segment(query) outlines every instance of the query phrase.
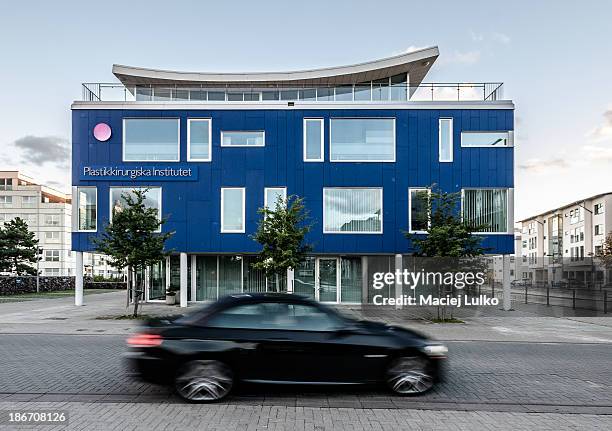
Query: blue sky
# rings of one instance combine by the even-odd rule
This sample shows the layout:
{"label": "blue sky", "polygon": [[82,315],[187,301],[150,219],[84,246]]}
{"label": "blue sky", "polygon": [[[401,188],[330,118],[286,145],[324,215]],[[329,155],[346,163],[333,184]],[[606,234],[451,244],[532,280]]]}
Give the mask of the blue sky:
{"label": "blue sky", "polygon": [[158,68],[200,71],[257,71],[286,70],[348,64],[393,55],[414,47],[439,46],[441,54],[426,81],[504,81],[506,97],[513,99],[517,107],[516,188],[516,214],[519,218],[589,195],[612,190],[612,23],[612,1],[516,1],[508,2],[476,1],[302,1],[148,1],[94,2],[72,1],[3,3],[0,7],[0,82],[4,83],[0,96],[0,169],[24,169],[36,178],[67,190],[71,179],[66,171],[70,133],[70,103],[81,96],[80,82],[115,81],[110,69],[113,63]]}

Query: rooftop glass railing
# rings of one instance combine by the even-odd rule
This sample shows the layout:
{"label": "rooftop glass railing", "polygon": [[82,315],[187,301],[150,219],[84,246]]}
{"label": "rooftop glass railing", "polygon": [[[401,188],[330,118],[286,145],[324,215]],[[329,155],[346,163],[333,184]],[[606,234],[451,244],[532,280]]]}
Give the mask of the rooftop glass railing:
{"label": "rooftop glass railing", "polygon": [[380,85],[375,83],[350,85],[309,87],[305,86],[268,86],[264,88],[250,87],[250,88],[183,85],[141,85],[127,86],[117,83],[84,83],[82,87],[82,100],[88,102],[111,101],[174,102],[271,102],[282,101],[374,103],[412,101],[494,101],[503,99],[503,83],[423,83],[418,86],[410,86],[405,84]]}

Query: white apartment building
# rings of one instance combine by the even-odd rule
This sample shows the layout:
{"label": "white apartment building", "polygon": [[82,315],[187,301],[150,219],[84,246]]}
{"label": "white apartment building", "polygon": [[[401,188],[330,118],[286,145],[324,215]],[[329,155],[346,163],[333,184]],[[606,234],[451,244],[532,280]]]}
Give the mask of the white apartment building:
{"label": "white apartment building", "polygon": [[567,280],[575,280],[588,283],[593,280],[600,283],[612,282],[612,271],[598,267],[596,259],[591,259],[600,251],[606,235],[612,231],[612,192],[586,198],[520,221],[521,227],[521,238],[522,274],[517,274],[518,278],[527,278],[537,282],[545,282]]}
{"label": "white apartment building", "polygon": [[38,184],[31,178],[17,171],[0,171],[0,223],[19,217],[24,220],[39,240],[39,246],[42,250],[42,259],[39,263],[40,274],[44,276],[65,276],[74,275],[74,257],[71,251],[71,196],[43,185]]}

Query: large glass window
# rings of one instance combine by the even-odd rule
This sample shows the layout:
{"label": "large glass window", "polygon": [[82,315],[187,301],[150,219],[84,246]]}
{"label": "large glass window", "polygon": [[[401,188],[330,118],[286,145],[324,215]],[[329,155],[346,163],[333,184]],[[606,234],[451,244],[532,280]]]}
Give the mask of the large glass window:
{"label": "large glass window", "polygon": [[78,231],[95,231],[97,227],[97,189],[94,187],[77,187],[78,227]]}
{"label": "large glass window", "polygon": [[495,147],[497,148],[511,146],[509,136],[509,132],[461,132],[461,147]]}
{"label": "large glass window", "polygon": [[439,162],[453,162],[453,118],[439,118]]}
{"label": "large glass window", "polygon": [[356,303],[360,303],[362,298],[362,266],[360,257],[342,257],[340,261],[341,281],[341,302]]}
{"label": "large glass window", "polygon": [[230,294],[239,293],[242,291],[242,256],[219,256],[218,264],[219,278],[219,285],[218,289],[219,293],[219,298]]}
{"label": "large glass window", "polygon": [[464,189],[462,206],[463,216],[463,220],[476,231],[481,232],[494,232],[503,233],[508,232],[508,193],[507,189]]}
{"label": "large glass window", "polygon": [[424,232],[428,230],[429,224],[429,189],[423,188],[411,188],[409,191],[409,232]]}
{"label": "large glass window", "polygon": [[265,131],[221,131],[221,147],[261,147],[265,146]]}
{"label": "large glass window", "polygon": [[188,161],[211,161],[211,119],[188,119]]}
{"label": "large glass window", "polygon": [[286,199],[286,188],[274,187],[276,188],[265,188],[265,194],[264,203],[265,207],[271,210],[275,210],[277,203],[281,198],[284,202]]}
{"label": "large glass window", "polygon": [[323,193],[323,205],[324,233],[382,233],[382,197],[383,193],[382,188],[324,188]]}
{"label": "large glass window", "polygon": [[161,188],[157,187],[146,188],[144,187],[110,187],[110,220],[112,221],[113,214],[122,210],[126,206],[125,195],[133,195],[133,190],[146,190],[144,203],[147,208],[156,208],[160,219],[162,213],[161,206]]}
{"label": "large glass window", "polygon": [[221,188],[221,233],[241,233],[245,232],[245,188]]}
{"label": "large glass window", "polygon": [[395,118],[336,118],[330,120],[330,160],[334,162],[395,162]]}
{"label": "large glass window", "polygon": [[303,123],[304,131],[304,161],[313,162],[319,162],[324,160],[324,132],[323,119],[317,118],[318,119],[309,118],[305,118]]}
{"label": "large glass window", "polygon": [[179,161],[179,119],[175,118],[127,118],[123,120],[123,161]]}
{"label": "large glass window", "polygon": [[211,300],[217,300],[217,256],[196,256],[196,301]]}

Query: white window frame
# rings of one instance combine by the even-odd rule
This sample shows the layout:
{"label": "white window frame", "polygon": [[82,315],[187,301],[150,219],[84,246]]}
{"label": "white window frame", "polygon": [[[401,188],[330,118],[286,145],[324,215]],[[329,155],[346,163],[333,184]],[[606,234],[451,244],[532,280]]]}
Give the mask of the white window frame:
{"label": "white window frame", "polygon": [[[345,187],[324,187],[322,194],[323,226],[323,234],[339,234],[344,235],[348,234],[367,235],[382,235],[384,231],[384,187],[353,187],[347,186]],[[361,190],[367,189],[368,190],[380,190],[380,203],[381,213],[380,222],[381,228],[380,232],[356,231],[358,232],[336,231],[327,231],[325,228],[326,224],[325,207],[325,194],[326,190],[336,190],[338,189]]]}
{"label": "white window frame", "polygon": [[11,195],[7,195],[9,196],[0,196],[0,200],[1,200],[0,204],[5,205],[12,205],[13,203],[13,196]]}
{"label": "white window frame", "polygon": [[[395,163],[397,158],[397,146],[396,117],[333,117],[329,119],[329,161],[333,163]],[[384,119],[393,121],[393,158],[390,160],[334,160],[332,157],[332,124],[334,120],[369,120],[373,119],[378,120],[382,120]]]}
{"label": "white window frame", "polygon": [[[45,268],[44,271],[44,275],[47,276],[60,276],[61,274],[61,269],[59,268]],[[50,273],[53,272],[53,274]]]}
{"label": "white window frame", "polygon": [[[122,120],[122,162],[151,162],[153,163],[158,162],[180,162],[180,128],[181,130],[180,122],[180,118],[168,117],[124,117]],[[177,159],[172,159],[168,160],[164,159],[148,160],[144,160],[134,159],[126,160],[125,153],[125,144],[126,124],[126,120],[175,120],[178,126],[177,129]]]}
{"label": "white window frame", "polygon": [[[504,148],[508,148],[513,147],[513,131],[503,130],[481,130],[477,131],[462,131],[461,134],[460,148],[491,148],[495,149]],[[463,145],[464,135],[476,134],[480,134],[480,133],[484,134],[485,133],[504,133],[508,135],[506,139],[507,145],[503,146],[479,145]]]}
{"label": "white window frame", "polygon": [[[113,208],[112,195],[112,189],[130,189],[130,191],[136,190],[155,189],[159,189],[159,195],[158,216],[158,220],[162,221],[162,212],[163,204],[162,200],[163,192],[163,188],[160,186],[151,186],[141,185],[132,187],[126,186],[117,185],[109,187],[109,219],[109,223],[112,223],[112,212]],[[161,226],[154,232],[161,233]]]}
{"label": "white window frame", "polygon": [[[212,162],[212,118],[187,118],[187,161],[206,162]],[[191,155],[191,135],[190,130],[192,122],[208,122],[208,158],[203,159],[197,158],[193,158]]]}
{"label": "white window frame", "polygon": [[[324,138],[325,134],[324,129],[324,119],[322,118],[309,117],[303,119],[303,162],[324,162]],[[320,146],[320,158],[315,159],[311,159],[307,158],[307,122],[312,122],[316,122],[314,121],[320,122],[321,127]]]}
{"label": "white window frame", "polygon": [[[258,148],[265,147],[265,130],[221,130],[221,142],[219,146],[229,148]],[[224,144],[224,133],[262,133],[262,145],[228,145]]]}
{"label": "white window frame", "polygon": [[[60,239],[60,232],[58,231],[44,231],[45,241],[59,241]],[[49,235],[49,234],[52,234],[50,238]]]}
{"label": "white window frame", "polygon": [[[76,214],[75,222],[76,222],[75,228],[76,226],[75,232],[97,232],[99,207],[98,209],[98,195],[96,186],[75,186],[75,197],[72,202],[76,202],[76,211],[72,211]],[[96,219],[95,223],[96,225],[96,229],[90,230],[80,230],[79,215],[80,205],[79,196],[80,198],[79,191],[81,189],[86,189],[84,188],[95,189],[96,215]]]}
{"label": "white window frame", "polygon": [[[245,215],[246,211],[245,199],[246,195],[246,189],[243,187],[221,187],[221,206],[220,210],[221,222],[221,233],[245,233],[246,221]],[[225,190],[240,190],[242,194],[242,224],[241,229],[234,230],[232,229],[225,229],[224,224],[224,194]]]}
{"label": "white window frame", "polygon": [[283,198],[285,201],[287,198],[287,188],[285,187],[267,187],[265,188],[264,189],[264,207],[270,209],[275,209],[273,208],[269,208],[268,204],[268,193],[266,193],[270,190],[282,190]]}
{"label": "white window frame", "polygon": [[36,204],[36,202],[37,196],[27,195],[26,196],[22,196],[22,203],[24,206],[27,205],[32,205]]}
{"label": "white window frame", "polygon": [[[454,119],[451,117],[440,117],[438,123],[438,138],[439,160],[440,163],[452,163],[454,159]],[[442,159],[442,121],[449,121],[449,128],[450,136],[449,140],[450,150],[450,159]]]}
{"label": "white window frame", "polygon": [[[410,187],[408,190],[408,221],[409,233],[422,234],[426,234],[428,231],[416,230],[412,230],[412,213],[411,209],[412,199],[412,191],[427,191],[428,197],[430,200],[431,196],[431,188],[423,187]],[[431,216],[429,213],[428,218],[428,228],[431,227]]]}
{"label": "white window frame", "polygon": [[[44,225],[49,226],[59,226],[61,225],[60,220],[61,222],[60,215],[58,214],[44,214]],[[48,219],[55,220],[57,217],[57,223],[50,223],[47,221]]]}
{"label": "white window frame", "polygon": [[[44,261],[47,262],[59,262],[61,258],[61,250],[56,249],[52,249],[50,250],[45,250],[45,257]],[[51,256],[51,259],[48,259],[48,256]],[[55,260],[56,256],[57,254],[57,260]]]}
{"label": "white window frame", "polygon": [[461,195],[460,218],[463,223],[464,205],[464,200],[465,190],[506,190],[506,202],[507,206],[506,211],[507,222],[506,231],[502,232],[471,232],[472,234],[477,235],[509,235],[513,234],[511,225],[512,215],[510,210],[514,208],[510,208],[511,202],[513,202],[511,193],[512,188],[504,187],[467,187],[461,189]]}

